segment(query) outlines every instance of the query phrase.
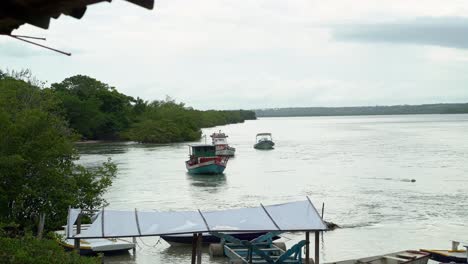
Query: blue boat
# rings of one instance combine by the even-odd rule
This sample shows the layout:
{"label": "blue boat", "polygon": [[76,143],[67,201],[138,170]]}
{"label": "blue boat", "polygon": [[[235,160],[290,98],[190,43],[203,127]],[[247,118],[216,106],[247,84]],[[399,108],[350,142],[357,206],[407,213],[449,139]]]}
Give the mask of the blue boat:
{"label": "blue boat", "polygon": [[[177,235],[163,235],[160,237],[172,246],[187,245],[191,245],[193,242],[193,234],[181,234]],[[239,233],[231,232],[226,233],[238,239],[243,240],[252,240],[258,237],[266,234],[268,232],[237,232]],[[207,245],[214,243],[220,243],[221,239],[218,237],[214,236],[209,233],[202,233],[203,238],[202,243]],[[279,239],[279,236],[273,236],[273,240]]]}
{"label": "blue boat", "polygon": [[229,158],[227,157],[216,156],[216,147],[213,145],[190,145],[189,160],[185,161],[187,170],[191,174],[222,174],[226,167]]}

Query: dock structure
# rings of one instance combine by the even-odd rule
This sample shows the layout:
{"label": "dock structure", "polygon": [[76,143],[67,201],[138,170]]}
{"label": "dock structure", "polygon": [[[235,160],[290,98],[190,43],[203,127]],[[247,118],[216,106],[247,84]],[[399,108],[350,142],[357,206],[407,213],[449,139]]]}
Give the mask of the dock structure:
{"label": "dock structure", "polygon": [[[210,233],[221,237],[246,248],[250,257],[239,259],[245,263],[251,263],[255,256],[265,261],[260,263],[290,263],[291,257],[302,260],[301,249],[305,246],[305,263],[310,264],[310,232],[315,232],[315,253],[314,264],[319,264],[319,236],[321,231],[328,230],[326,225],[308,196],[306,200],[266,206],[260,203],[260,206],[248,208],[230,209],[215,211],[179,211],[175,212],[147,211],[130,210],[122,211],[103,209],[95,213],[93,223],[85,230],[81,230],[81,216],[86,211],[79,209],[70,209],[67,221],[67,238],[75,240],[75,247],[79,250],[80,239],[138,237],[184,234],[193,234],[192,245],[192,264],[201,263],[203,233]],[[275,248],[261,250],[258,243],[263,241],[243,241],[232,240],[226,233],[232,232],[272,232],[272,235],[283,232],[305,232],[305,238],[289,250],[279,250]],[[279,253],[273,257],[268,254],[275,251]],[[73,226],[77,224],[76,233],[73,232]]]}

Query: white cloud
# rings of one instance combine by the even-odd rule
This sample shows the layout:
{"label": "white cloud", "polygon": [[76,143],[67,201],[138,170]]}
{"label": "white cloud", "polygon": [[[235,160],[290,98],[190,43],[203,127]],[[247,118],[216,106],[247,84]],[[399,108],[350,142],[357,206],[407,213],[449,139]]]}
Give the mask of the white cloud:
{"label": "white cloud", "polygon": [[402,21],[418,17],[468,16],[468,6],[464,1],[423,1],[391,0],[333,0],[329,1],[291,0],[262,0],[256,1],[210,0],[191,1],[183,0],[159,0],[154,11],[149,11],[121,1],[91,5],[82,20],[78,20],[64,16],[53,22],[47,32],[30,26],[22,27],[17,33],[46,36],[48,45],[75,53],[70,58],[43,50],[33,50],[43,56],[25,57],[0,55],[0,62],[10,68],[31,68],[38,78],[56,82],[75,74],[87,74],[112,85],[124,93],[150,100],[164,98],[166,94],[197,108],[247,108],[273,106],[352,105],[398,103],[421,103],[438,100],[445,93],[450,100],[468,100],[468,91],[461,89],[468,80],[463,56],[457,60],[458,49],[451,54],[418,45],[402,45],[336,42],[331,36],[333,25]]}

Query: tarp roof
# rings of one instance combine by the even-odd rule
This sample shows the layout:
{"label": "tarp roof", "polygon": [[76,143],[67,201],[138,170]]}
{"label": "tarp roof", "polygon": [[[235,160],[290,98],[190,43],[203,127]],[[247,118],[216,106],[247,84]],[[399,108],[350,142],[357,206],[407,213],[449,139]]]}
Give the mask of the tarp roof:
{"label": "tarp roof", "polygon": [[263,232],[278,231],[289,232],[326,230],[327,228],[311,201],[307,198],[307,200],[274,205],[247,208],[231,209],[216,211],[184,211],[170,212],[130,210],[130,211],[103,210],[98,213],[93,223],[79,235],[73,234],[73,225],[82,209],[71,209],[68,216],[67,227],[67,238],[94,238],[117,237],[148,236],[156,236],[174,234],[185,234],[215,231],[220,232]]}

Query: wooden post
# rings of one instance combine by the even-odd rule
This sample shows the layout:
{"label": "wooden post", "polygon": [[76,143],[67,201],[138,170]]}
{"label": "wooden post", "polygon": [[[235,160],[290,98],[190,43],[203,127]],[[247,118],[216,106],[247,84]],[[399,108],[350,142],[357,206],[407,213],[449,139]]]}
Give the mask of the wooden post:
{"label": "wooden post", "polygon": [[306,254],[305,259],[305,264],[310,264],[310,240],[309,238],[310,232],[307,231],[306,233],[306,237],[305,254]]}
{"label": "wooden post", "polygon": [[202,242],[203,240],[202,233],[198,233],[197,246],[197,264],[201,264],[202,250]]}
{"label": "wooden post", "polygon": [[198,237],[196,233],[193,233],[192,242],[192,257],[191,264],[196,264],[196,252],[197,254],[196,250]]}
{"label": "wooden post", "polygon": [[320,233],[319,231],[315,231],[315,255],[314,264],[319,264],[319,247]]}
{"label": "wooden post", "polygon": [[[81,232],[81,212],[78,216],[76,223],[77,223],[76,228],[76,235],[80,234]],[[75,238],[74,241],[74,250],[76,250],[79,255],[80,253],[80,240],[79,238]],[[72,229],[72,234],[73,232],[73,228]],[[73,222],[72,225],[73,226]]]}
{"label": "wooden post", "polygon": [[136,254],[136,246],[137,240],[136,242],[136,237],[133,237],[132,242],[134,243],[134,247],[132,251],[133,251],[133,255],[135,258]]}

